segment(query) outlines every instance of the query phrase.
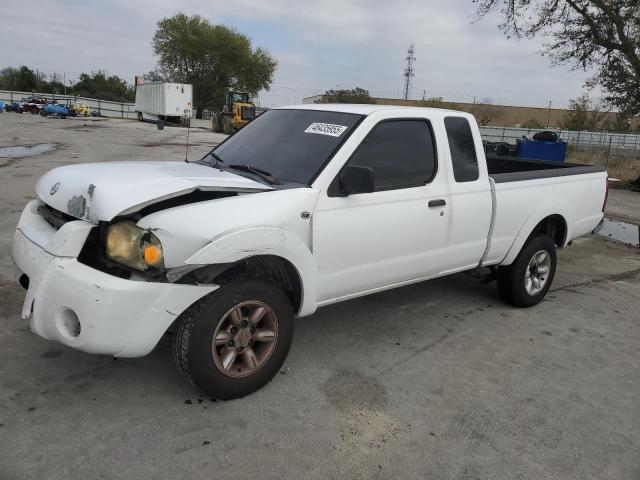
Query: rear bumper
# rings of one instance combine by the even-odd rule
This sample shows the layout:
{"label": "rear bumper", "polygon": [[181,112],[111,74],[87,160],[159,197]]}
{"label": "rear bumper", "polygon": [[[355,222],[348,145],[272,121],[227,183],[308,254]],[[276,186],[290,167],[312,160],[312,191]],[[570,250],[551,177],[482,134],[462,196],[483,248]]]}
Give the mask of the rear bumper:
{"label": "rear bumper", "polygon": [[29,322],[31,330],[43,337],[89,353],[108,354],[123,357],[143,356],[150,352],[177,316],[198,299],[217,288],[213,286],[182,285],[121,279],[99,271],[78,262],[77,256],[93,225],[80,221],[69,222],[56,231],[34,210],[40,203],[31,202],[25,209],[14,237],[12,255],[17,267],[29,277],[29,285],[21,316]]}

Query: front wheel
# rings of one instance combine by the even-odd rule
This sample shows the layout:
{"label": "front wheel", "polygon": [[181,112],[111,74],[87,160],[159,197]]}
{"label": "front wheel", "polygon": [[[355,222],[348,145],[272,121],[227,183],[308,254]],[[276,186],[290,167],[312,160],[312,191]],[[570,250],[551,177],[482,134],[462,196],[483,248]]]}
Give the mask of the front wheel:
{"label": "front wheel", "polygon": [[174,345],[174,358],[178,368],[188,380],[209,396],[219,399],[230,399],[242,397],[259,389],[271,380],[283,364],[291,345],[294,329],[294,318],[292,306],[286,294],[275,285],[265,280],[249,278],[224,285],[185,312],[179,322]]}
{"label": "front wheel", "polygon": [[510,266],[499,267],[497,274],[497,283],[499,292],[503,299],[517,307],[529,307],[538,303],[543,299],[550,287],[554,277],[557,262],[556,247],[553,240],[548,235],[540,235],[532,238],[526,243],[519,254]]}

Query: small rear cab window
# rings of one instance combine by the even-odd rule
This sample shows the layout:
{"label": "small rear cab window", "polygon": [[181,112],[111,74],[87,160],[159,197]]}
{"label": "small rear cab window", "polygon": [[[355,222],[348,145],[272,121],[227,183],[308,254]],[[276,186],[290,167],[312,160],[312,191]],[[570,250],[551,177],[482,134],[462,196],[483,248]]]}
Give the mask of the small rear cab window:
{"label": "small rear cab window", "polygon": [[471,128],[467,119],[463,117],[446,117],[444,121],[448,139],[455,181],[460,182],[476,181],[479,177],[479,170],[476,150]]}

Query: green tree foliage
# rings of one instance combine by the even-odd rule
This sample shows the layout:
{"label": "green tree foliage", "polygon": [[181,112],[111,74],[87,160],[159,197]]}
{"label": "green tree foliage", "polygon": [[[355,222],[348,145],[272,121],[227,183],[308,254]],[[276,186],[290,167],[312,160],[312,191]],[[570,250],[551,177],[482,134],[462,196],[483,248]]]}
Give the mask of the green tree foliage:
{"label": "green tree foliage", "polygon": [[150,71],[146,74],[144,74],[144,81],[147,82],[163,82],[168,80],[156,69]]}
{"label": "green tree foliage", "polygon": [[124,102],[133,101],[135,98],[135,92],[132,86],[122,79],[115,75],[109,76],[104,71],[98,70],[90,74],[84,73],[81,74],[77,83],[72,86],[73,93],[77,95],[113,101]]}
{"label": "green tree foliage", "polygon": [[324,93],[316,103],[343,103],[364,104],[373,103],[368,91],[359,87],[352,89],[329,90]]}
{"label": "green tree foliage", "polygon": [[0,70],[0,89],[29,92],[36,90],[38,84],[38,80],[35,72],[26,66],[22,66],[18,68],[8,67]]}
{"label": "green tree foliage", "polygon": [[605,118],[609,112],[603,109],[599,103],[592,102],[588,95],[585,94],[575,99],[571,99],[569,103],[569,108],[565,114],[561,126],[563,129],[579,131],[586,130],[596,131],[609,128]]}
{"label": "green tree foliage", "polygon": [[569,110],[565,113],[561,127],[566,130],[580,131],[589,129],[589,98],[585,95],[575,99],[571,99],[569,105]]}
{"label": "green tree foliage", "polygon": [[[73,85],[67,85],[66,93],[106,100],[125,102],[134,101],[135,93],[132,87],[125,81],[116,76],[109,76],[104,72],[99,70],[90,74],[82,73],[78,82]],[[65,85],[61,82],[65,79],[55,74],[48,76],[41,73],[39,78],[33,70],[25,66],[19,68],[9,67],[0,70],[0,89],[27,92],[35,92],[53,94],[65,94]],[[48,77],[49,81],[44,79]]]}
{"label": "green tree foliage", "polygon": [[477,6],[477,13],[481,17],[492,11],[501,11],[504,20],[500,26],[507,36],[532,37],[538,34],[544,35],[549,41],[545,44],[543,54],[549,55],[555,62],[586,70],[595,70],[595,75],[587,82],[588,86],[600,85],[607,93],[605,100],[609,106],[630,115],[640,115],[640,1],[636,0],[472,0]]}
{"label": "green tree foliage", "polygon": [[163,77],[176,82],[193,84],[194,102],[199,117],[203,108],[218,110],[222,108],[226,91],[230,88],[255,96],[262,89],[269,90],[277,63],[263,48],[253,48],[248,37],[232,29],[222,25],[213,25],[199,15],[189,16],[179,13],[171,17],[159,20],[152,42],[153,49],[158,58],[160,73]]}

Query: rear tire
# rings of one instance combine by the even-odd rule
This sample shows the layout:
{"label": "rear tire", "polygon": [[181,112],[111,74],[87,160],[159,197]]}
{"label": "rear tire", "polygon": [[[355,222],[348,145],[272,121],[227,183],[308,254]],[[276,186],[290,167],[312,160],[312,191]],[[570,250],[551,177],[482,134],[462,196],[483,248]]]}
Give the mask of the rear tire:
{"label": "rear tire", "polygon": [[224,115],[222,119],[222,132],[228,135],[232,135],[236,132],[233,126],[233,119],[231,115]]}
{"label": "rear tire", "polygon": [[497,284],[499,293],[504,300],[518,307],[529,307],[537,304],[543,299],[550,287],[554,277],[557,263],[556,248],[553,240],[548,235],[538,235],[528,240],[512,264],[508,266],[499,267],[497,273]]}
{"label": "rear tire", "polygon": [[271,380],[280,369],[290,349],[294,331],[294,314],[289,299],[281,289],[266,280],[252,278],[243,278],[227,284],[206,297],[183,313],[178,323],[173,351],[177,367],[188,380],[210,397],[224,400],[242,397],[259,389]]}
{"label": "rear tire", "polygon": [[215,133],[222,133],[223,129],[222,120],[222,115],[218,113],[215,113],[212,118],[212,131]]}

